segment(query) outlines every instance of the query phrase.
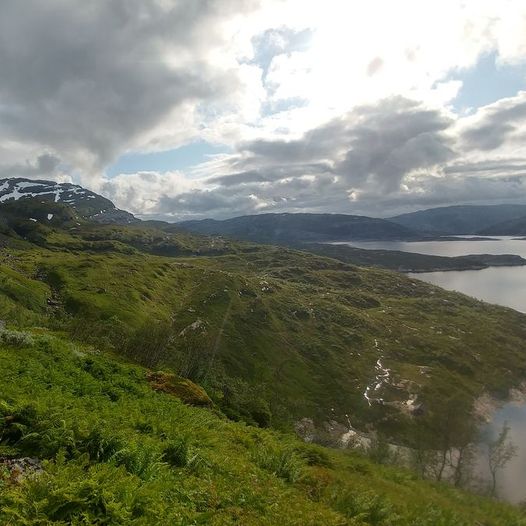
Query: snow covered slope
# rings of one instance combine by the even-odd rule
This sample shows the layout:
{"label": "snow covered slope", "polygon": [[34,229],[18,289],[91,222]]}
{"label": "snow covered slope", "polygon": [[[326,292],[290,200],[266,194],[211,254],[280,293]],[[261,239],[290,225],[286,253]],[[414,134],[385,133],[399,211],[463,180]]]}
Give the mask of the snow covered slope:
{"label": "snow covered slope", "polygon": [[82,217],[104,223],[116,223],[125,224],[139,221],[130,213],[117,209],[111,201],[80,186],[69,183],[59,183],[41,180],[33,180],[22,178],[11,178],[9,179],[0,179],[0,204],[12,202],[22,199],[39,199],[42,203],[47,201],[69,205]]}

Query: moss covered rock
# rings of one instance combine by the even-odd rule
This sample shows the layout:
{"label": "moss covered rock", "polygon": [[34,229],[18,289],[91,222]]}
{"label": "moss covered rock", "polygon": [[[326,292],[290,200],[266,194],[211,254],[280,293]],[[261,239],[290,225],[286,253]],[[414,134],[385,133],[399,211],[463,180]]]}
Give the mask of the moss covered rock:
{"label": "moss covered rock", "polygon": [[190,380],[185,378],[180,377],[175,374],[159,371],[147,373],[147,379],[154,390],[164,392],[180,398],[185,404],[196,406],[211,406],[213,403],[204,389]]}

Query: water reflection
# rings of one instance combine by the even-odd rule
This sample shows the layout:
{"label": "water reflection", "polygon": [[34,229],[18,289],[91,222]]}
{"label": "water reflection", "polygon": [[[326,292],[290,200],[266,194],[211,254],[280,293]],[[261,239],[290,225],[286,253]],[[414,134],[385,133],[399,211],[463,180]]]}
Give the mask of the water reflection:
{"label": "water reflection", "polygon": [[[450,290],[461,292],[481,300],[513,308],[522,312],[526,312],[526,266],[521,267],[492,267],[482,270],[415,273],[411,276]],[[472,254],[515,254],[526,258],[526,240],[519,240],[508,237],[502,237],[496,240],[472,241],[460,240],[452,241],[402,242],[348,242],[349,245],[367,249],[398,250],[432,255],[447,256],[456,256]]]}
{"label": "water reflection", "polygon": [[[497,495],[513,503],[518,503],[526,499],[526,406],[522,404],[508,403],[494,413],[492,421],[481,429],[482,433],[488,435],[493,439],[497,437],[504,424],[508,424],[510,428],[509,438],[517,449],[517,455],[497,474]],[[489,478],[489,471],[487,465],[487,449],[481,445],[477,461],[477,472],[485,478]]]}

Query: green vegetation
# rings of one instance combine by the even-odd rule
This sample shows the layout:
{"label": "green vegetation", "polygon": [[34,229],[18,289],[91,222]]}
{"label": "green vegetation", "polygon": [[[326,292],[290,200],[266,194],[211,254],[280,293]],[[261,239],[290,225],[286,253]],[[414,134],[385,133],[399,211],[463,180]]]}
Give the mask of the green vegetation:
{"label": "green vegetation", "polygon": [[43,471],[25,473],[15,482],[0,466],[0,523],[8,525],[97,524],[149,524],[338,525],[418,526],[425,525],[461,526],[474,524],[516,526],[526,524],[517,508],[464,493],[445,485],[419,480],[415,474],[389,466],[378,465],[354,452],[341,452],[303,443],[291,436],[228,421],[214,410],[185,406],[176,396],[153,390],[147,378],[148,371],[97,351],[94,347],[70,342],[44,329],[30,332],[11,331],[0,343],[0,369],[2,373],[2,391],[0,403],[0,456],[39,458]]}
{"label": "green vegetation", "polygon": [[[430,476],[444,480],[444,460],[452,448],[466,448],[474,430],[473,401],[484,392],[501,398],[526,375],[523,353],[526,334],[526,316],[512,310],[485,304],[385,270],[367,268],[296,250],[196,236],[154,224],[94,225],[64,210],[52,225],[23,219],[34,211],[26,206],[6,212],[0,252],[0,514],[0,524],[215,524],[412,525],[525,524],[515,509],[419,479]],[[390,463],[389,442],[412,447],[415,454],[415,474],[367,460],[355,452],[335,452],[297,441],[290,431],[307,418],[315,441],[332,445],[341,437],[333,429],[376,430],[378,439],[369,452],[377,462]],[[20,478],[5,463],[35,456],[41,464]],[[460,487],[467,474],[462,466],[455,470],[453,482]]]}
{"label": "green vegetation", "polygon": [[526,260],[518,255],[489,255],[443,256],[439,256],[391,250],[378,250],[362,249],[340,244],[321,244],[309,243],[296,247],[319,255],[333,258],[348,263],[364,266],[370,266],[405,272],[420,272],[478,270],[494,266],[521,266],[526,264]]}
{"label": "green vegetation", "polygon": [[[413,395],[431,412],[441,404],[445,393],[471,402],[483,392],[505,397],[510,387],[520,384],[526,373],[522,352],[526,335],[526,317],[509,309],[492,306],[387,271],[359,267],[303,252],[274,247],[238,243],[158,230],[151,226],[81,225],[50,228],[40,245],[27,243],[26,249],[10,247],[0,252],[0,318],[23,327],[44,326],[67,332],[71,338],[120,355],[150,368],[178,375],[204,386],[209,396],[230,418],[258,425],[290,429],[294,421],[310,416],[319,428],[330,419],[346,424],[349,418],[358,430],[372,424],[394,442],[407,442],[418,419],[404,412],[405,402]],[[389,379],[376,394],[387,403],[367,403],[364,390],[375,381],[378,358],[389,371]],[[160,243],[181,255],[177,257],[158,255]]]}

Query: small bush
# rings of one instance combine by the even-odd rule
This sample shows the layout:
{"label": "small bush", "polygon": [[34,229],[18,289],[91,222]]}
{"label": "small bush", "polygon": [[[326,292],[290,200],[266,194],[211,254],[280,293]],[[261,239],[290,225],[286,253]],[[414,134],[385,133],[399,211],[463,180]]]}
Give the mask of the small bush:
{"label": "small bush", "polygon": [[72,457],[75,453],[76,449],[76,443],[75,432],[62,420],[54,418],[50,419],[39,420],[30,432],[25,433],[19,442],[19,446],[24,452],[33,454],[43,458],[54,458],[60,451],[64,451],[68,457]]}
{"label": "small bush", "polygon": [[188,437],[181,437],[170,442],[163,451],[162,459],[173,467],[187,467],[190,457],[190,446]]}
{"label": "small bush", "polygon": [[296,448],[297,453],[304,459],[307,465],[312,466],[332,467],[332,463],[326,451],[320,447],[316,445],[312,444],[302,444]]}
{"label": "small bush", "polygon": [[18,443],[26,433],[36,425],[38,420],[38,416],[35,407],[29,405],[21,407],[16,407],[12,406],[6,402],[0,402],[0,438],[4,444],[10,445],[14,445]]}
{"label": "small bush", "polygon": [[140,443],[131,448],[120,451],[115,459],[115,464],[124,466],[127,472],[137,476],[143,480],[148,481],[154,479],[161,465],[162,457],[161,453],[155,448],[149,445]]}
{"label": "small bush", "polygon": [[253,460],[262,468],[272,473],[278,477],[290,483],[296,482],[302,475],[305,464],[302,458],[294,448],[287,448],[279,449],[266,446],[262,446],[257,449],[253,456]]}
{"label": "small bush", "polygon": [[95,428],[82,440],[77,445],[78,452],[88,454],[90,461],[95,462],[107,462],[118,458],[125,450],[125,446],[124,442],[120,437],[107,435],[100,428]]}
{"label": "small bush", "polygon": [[207,463],[203,457],[192,447],[189,437],[184,436],[172,441],[164,448],[161,459],[172,467],[185,467],[190,469],[193,471],[198,471],[207,465]]}
{"label": "small bush", "polygon": [[383,496],[370,491],[359,493],[346,489],[333,492],[332,499],[332,507],[347,517],[375,526],[389,525],[395,522],[396,516],[390,503]]}
{"label": "small bush", "polygon": [[98,463],[106,462],[112,463],[117,466],[124,466],[129,474],[133,474],[144,480],[149,480],[154,477],[158,467],[161,465],[161,455],[159,451],[149,445],[143,443],[131,445],[126,445],[124,439],[118,436],[113,436],[98,428],[91,430],[88,436],[76,444],[77,450],[77,454],[86,454],[91,462]]}
{"label": "small bush", "polygon": [[2,329],[0,332],[0,342],[6,345],[14,347],[31,347],[35,344],[33,337],[29,333],[21,331]]}
{"label": "small bush", "polygon": [[140,421],[135,424],[135,428],[139,433],[146,434],[152,434],[154,431],[153,425],[149,422],[145,421]]}

